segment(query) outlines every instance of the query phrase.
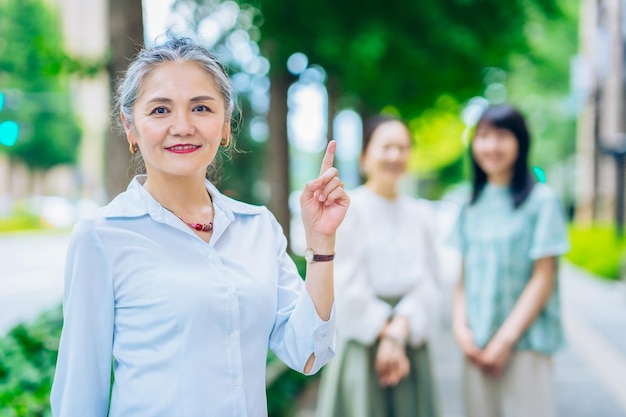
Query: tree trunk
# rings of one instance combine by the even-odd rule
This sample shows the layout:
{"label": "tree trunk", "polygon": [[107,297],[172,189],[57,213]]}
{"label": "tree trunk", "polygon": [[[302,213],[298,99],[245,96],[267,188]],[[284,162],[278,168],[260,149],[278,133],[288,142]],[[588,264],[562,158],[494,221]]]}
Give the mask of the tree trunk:
{"label": "tree trunk", "polygon": [[268,180],[270,188],[270,198],[269,207],[281,225],[289,243],[290,237],[290,214],[288,200],[290,191],[289,180],[289,149],[287,131],[287,92],[292,81],[290,76],[285,73],[274,76],[271,81],[270,96],[269,124],[270,136],[268,143],[268,157],[267,161],[268,171]]}
{"label": "tree trunk", "polygon": [[[111,91],[115,92],[116,80],[126,69],[130,60],[139,50],[144,45],[142,0],[109,0],[109,15],[110,51],[111,55],[108,70],[111,82]],[[126,138],[115,128],[117,121],[111,120],[113,127],[110,132],[108,141],[105,145],[106,151],[105,170],[107,197],[109,200],[125,190],[132,175],[129,169],[131,159]],[[112,117],[118,117],[118,113],[115,109]],[[112,99],[115,94],[111,94]]]}
{"label": "tree trunk", "polygon": [[334,121],[337,111],[337,102],[340,96],[340,85],[339,80],[335,77],[329,74],[328,81],[326,86],[328,101],[327,124],[328,125],[327,134],[327,140],[329,141],[334,139]]}

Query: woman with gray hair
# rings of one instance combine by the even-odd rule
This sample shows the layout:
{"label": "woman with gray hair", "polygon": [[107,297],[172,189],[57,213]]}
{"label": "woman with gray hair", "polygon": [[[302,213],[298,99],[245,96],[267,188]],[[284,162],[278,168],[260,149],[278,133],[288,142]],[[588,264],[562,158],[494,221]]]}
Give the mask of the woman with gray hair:
{"label": "woman with gray hair", "polygon": [[129,67],[117,90],[121,122],[129,144],[129,151],[141,159],[146,173],[135,176],[127,189],[91,218],[77,222],[67,254],[64,300],[64,322],[51,398],[53,417],[267,416],[265,374],[268,348],[292,368],[308,375],[317,372],[334,354],[333,262],[336,231],[350,203],[336,169],[332,167],[336,143],[329,143],[319,177],[307,183],[300,199],[308,249],[306,281],[302,280],[286,250],[286,240],[276,219],[265,207],[246,204],[222,195],[206,175],[219,152],[233,147],[230,121],[234,107],[229,76],[209,51],[187,39],[175,39],[141,52]]}

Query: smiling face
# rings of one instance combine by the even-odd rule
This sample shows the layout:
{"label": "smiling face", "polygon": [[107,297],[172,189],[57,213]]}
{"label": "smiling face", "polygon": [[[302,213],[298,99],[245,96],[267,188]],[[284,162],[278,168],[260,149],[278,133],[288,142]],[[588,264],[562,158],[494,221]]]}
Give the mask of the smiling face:
{"label": "smiling face", "polygon": [[479,125],[472,143],[472,152],[474,160],[486,174],[489,182],[505,184],[509,182],[513,174],[514,166],[518,156],[519,148],[518,140],[510,130],[501,128],[497,128],[489,124],[485,123]]}
{"label": "smiling face", "polygon": [[198,63],[174,61],[158,64],[146,78],[133,108],[134,125],[123,120],[128,141],[138,145],[145,164],[148,177],[163,176],[189,176],[198,175],[204,177],[208,166],[213,160],[219,148],[221,139],[230,135],[230,125],[226,117],[224,101],[211,75],[204,71]]}
{"label": "smiling face", "polygon": [[406,127],[401,122],[393,120],[382,123],[373,132],[369,143],[362,157],[362,166],[368,181],[395,188],[399,180],[406,173],[411,144],[411,140],[410,135]]}

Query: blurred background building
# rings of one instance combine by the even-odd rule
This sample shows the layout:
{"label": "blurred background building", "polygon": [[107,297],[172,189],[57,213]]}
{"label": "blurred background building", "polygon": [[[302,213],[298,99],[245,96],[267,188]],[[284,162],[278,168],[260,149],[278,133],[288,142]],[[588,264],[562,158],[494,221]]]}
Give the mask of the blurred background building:
{"label": "blurred background building", "polygon": [[[82,197],[104,202],[104,159],[105,139],[110,128],[109,109],[109,77],[104,70],[97,75],[89,78],[77,76],[73,79],[71,92],[83,131],[78,157],[77,174],[72,176],[76,181]],[[106,56],[109,43],[108,22],[108,1],[102,0],[49,0],[59,5],[66,50],[71,54],[81,58],[96,60]]]}
{"label": "blurred background building", "polygon": [[570,181],[576,181],[577,191],[576,220],[589,223],[595,220],[605,221],[623,218],[623,206],[624,190],[623,173],[618,166],[624,163],[623,153],[626,149],[626,129],[625,104],[626,74],[625,70],[626,8],[625,2],[621,0],[585,0],[581,3],[580,20],[579,57],[574,61],[572,82],[573,88],[582,99],[582,106],[578,120],[577,137],[577,175]]}

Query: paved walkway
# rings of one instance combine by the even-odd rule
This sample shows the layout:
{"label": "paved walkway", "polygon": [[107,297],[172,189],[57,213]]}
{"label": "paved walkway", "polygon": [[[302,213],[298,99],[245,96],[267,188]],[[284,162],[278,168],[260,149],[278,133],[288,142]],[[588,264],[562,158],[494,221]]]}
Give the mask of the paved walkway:
{"label": "paved walkway", "polygon": [[[562,264],[560,281],[562,292],[563,318],[569,346],[555,356],[555,376],[557,388],[558,417],[626,417],[626,284],[602,281],[569,264]],[[450,332],[449,315],[445,315],[444,327],[433,344],[436,375],[444,417],[463,417],[461,373],[462,358]],[[316,387],[314,386],[302,396],[302,407],[296,417],[314,417]]]}
{"label": "paved walkway", "polygon": [[62,298],[64,261],[69,238],[69,234],[47,233],[28,233],[24,234],[16,234],[0,235],[0,337],[18,323],[34,319],[39,313],[60,303]]}

